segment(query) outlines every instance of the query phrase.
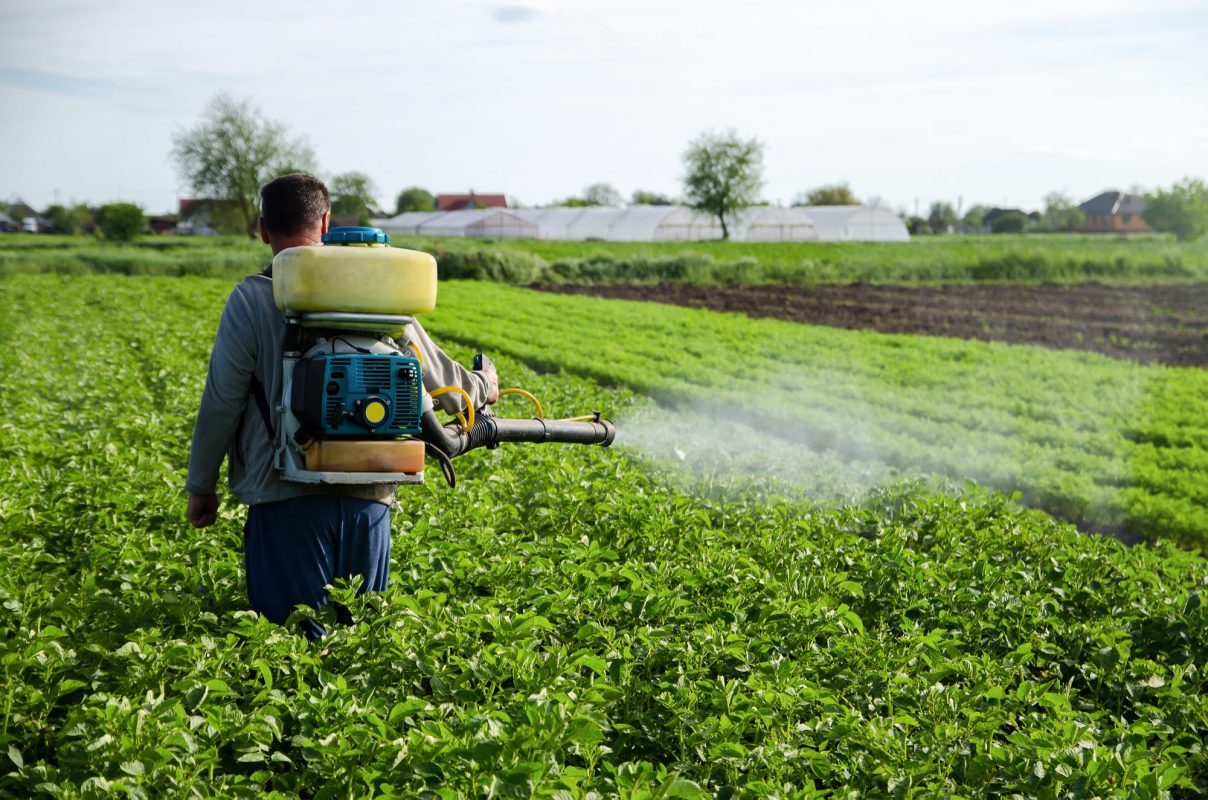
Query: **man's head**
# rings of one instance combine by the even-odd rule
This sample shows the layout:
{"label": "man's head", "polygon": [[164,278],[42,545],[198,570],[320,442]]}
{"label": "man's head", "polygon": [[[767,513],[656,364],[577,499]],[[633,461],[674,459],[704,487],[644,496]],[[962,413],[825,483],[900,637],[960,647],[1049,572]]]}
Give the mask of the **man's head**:
{"label": "man's head", "polygon": [[320,243],[322,234],[327,231],[330,211],[329,193],[323,182],[313,176],[301,172],[280,177],[266,184],[261,190],[261,215],[259,223],[261,237],[264,242],[271,245],[274,254],[288,247]]}

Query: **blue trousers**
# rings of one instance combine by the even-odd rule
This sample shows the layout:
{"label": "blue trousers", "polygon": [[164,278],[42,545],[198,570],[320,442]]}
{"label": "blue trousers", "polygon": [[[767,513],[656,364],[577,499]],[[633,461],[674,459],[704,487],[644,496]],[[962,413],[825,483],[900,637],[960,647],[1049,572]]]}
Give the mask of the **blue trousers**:
{"label": "blue trousers", "polygon": [[[308,495],[288,500],[252,506],[249,511],[244,531],[244,550],[249,602],[253,609],[275,623],[282,624],[298,604],[319,608],[329,603],[325,587],[336,579],[363,576],[362,592],[383,590],[387,587],[391,538],[389,507],[381,503],[336,495]],[[311,620],[303,624],[305,634],[313,638],[325,635],[324,628]],[[352,621],[346,609],[337,608],[337,617],[346,624]]]}

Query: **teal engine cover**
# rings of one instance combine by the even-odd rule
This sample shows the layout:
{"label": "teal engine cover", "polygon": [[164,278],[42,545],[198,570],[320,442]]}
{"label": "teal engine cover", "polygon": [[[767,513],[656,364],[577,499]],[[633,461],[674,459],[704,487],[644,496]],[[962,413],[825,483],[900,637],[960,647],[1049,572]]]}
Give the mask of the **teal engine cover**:
{"label": "teal engine cover", "polygon": [[419,361],[414,357],[397,354],[348,353],[312,355],[299,359],[294,366],[290,403],[292,412],[306,432],[314,438],[393,438],[421,433],[420,421],[422,406],[422,375]]}

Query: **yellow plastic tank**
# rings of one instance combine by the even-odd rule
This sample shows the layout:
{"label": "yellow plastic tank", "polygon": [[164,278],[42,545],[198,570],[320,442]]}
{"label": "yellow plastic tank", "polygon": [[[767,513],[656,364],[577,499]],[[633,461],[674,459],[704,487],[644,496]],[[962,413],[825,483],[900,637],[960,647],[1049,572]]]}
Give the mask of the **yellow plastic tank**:
{"label": "yellow plastic tank", "polygon": [[411,315],[428,313],[436,306],[437,268],[435,259],[427,253],[377,244],[325,244],[288,248],[277,254],[272,266],[274,298],[277,307],[284,311],[297,313],[320,312],[342,312],[372,314]]}

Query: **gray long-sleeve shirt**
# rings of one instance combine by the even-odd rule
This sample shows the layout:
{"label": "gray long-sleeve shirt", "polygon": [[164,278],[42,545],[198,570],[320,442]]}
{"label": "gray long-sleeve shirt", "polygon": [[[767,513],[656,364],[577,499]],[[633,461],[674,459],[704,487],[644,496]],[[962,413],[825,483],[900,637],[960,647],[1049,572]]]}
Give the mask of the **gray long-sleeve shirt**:
{"label": "gray long-sleeve shirt", "polygon": [[[223,458],[229,455],[228,480],[231,491],[243,502],[252,505],[274,502],[308,494],[341,494],[391,503],[396,489],[394,485],[352,486],[314,485],[283,481],[273,466],[273,444],[250,390],[253,375],[264,387],[275,430],[280,430],[278,406],[283,388],[282,356],[285,331],[284,317],[274,304],[271,277],[257,275],[248,277],[233,290],[224,307],[210,359],[207,378],[193,434],[185,488],[192,493],[214,492]],[[477,408],[485,402],[489,391],[486,378],[461,366],[438,348],[418,323],[411,324],[408,333],[422,354],[424,385],[429,390],[448,385],[460,386],[469,394]],[[434,399],[435,404],[448,413],[464,410],[464,401],[458,393],[449,393]]]}

